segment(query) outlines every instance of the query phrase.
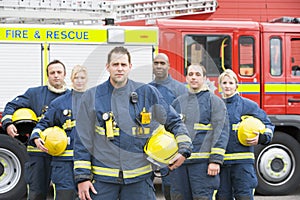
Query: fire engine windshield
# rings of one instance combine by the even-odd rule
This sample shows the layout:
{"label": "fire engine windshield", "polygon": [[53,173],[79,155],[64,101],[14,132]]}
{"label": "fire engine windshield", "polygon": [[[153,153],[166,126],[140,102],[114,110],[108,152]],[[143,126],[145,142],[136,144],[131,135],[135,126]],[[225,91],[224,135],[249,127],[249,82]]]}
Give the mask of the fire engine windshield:
{"label": "fire engine windshield", "polygon": [[187,68],[191,64],[200,64],[206,67],[208,77],[213,76],[218,76],[224,69],[231,68],[232,64],[231,53],[231,40],[230,36],[226,35],[200,35],[186,35],[184,39],[184,43],[185,53],[184,57],[185,63],[185,73]]}

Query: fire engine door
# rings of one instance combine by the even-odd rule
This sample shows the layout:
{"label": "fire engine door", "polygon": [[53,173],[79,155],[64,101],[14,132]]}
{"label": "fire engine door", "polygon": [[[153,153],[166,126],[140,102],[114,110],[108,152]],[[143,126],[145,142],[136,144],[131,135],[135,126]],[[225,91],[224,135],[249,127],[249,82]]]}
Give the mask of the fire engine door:
{"label": "fire engine door", "polygon": [[287,114],[300,114],[300,35],[292,34],[286,34],[286,50],[287,54],[286,59],[286,75],[287,73],[286,81],[287,93],[286,97],[287,107]]}

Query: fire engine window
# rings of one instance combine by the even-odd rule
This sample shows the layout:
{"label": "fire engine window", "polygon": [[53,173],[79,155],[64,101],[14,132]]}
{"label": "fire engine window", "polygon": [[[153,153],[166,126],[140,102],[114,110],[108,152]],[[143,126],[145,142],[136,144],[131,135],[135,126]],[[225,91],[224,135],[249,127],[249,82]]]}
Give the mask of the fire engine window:
{"label": "fire engine window", "polygon": [[280,38],[271,38],[270,41],[270,71],[271,75],[275,76],[279,76],[282,75],[283,70],[282,67],[282,43]]}
{"label": "fire engine window", "polygon": [[300,77],[300,46],[300,38],[292,38],[291,41],[291,57],[292,55],[291,62],[292,72],[292,76],[295,76]]}
{"label": "fire engine window", "polygon": [[239,39],[239,71],[240,75],[245,76],[252,76],[254,73],[255,66],[254,65],[254,38],[250,36],[241,36]]}
{"label": "fire engine window", "polygon": [[186,35],[184,39],[184,46],[185,76],[186,74],[186,70],[189,65],[194,64],[201,64],[206,67],[207,72],[207,76],[218,76],[224,69],[231,68],[231,40],[230,36],[226,35]]}

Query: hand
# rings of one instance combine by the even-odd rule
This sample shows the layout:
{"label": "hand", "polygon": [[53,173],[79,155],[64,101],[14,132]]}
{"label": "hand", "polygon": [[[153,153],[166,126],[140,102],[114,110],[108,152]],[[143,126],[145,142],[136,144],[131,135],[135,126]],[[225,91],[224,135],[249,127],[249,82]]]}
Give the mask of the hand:
{"label": "hand", "polygon": [[259,137],[259,133],[257,132],[252,132],[257,135],[255,136],[257,137],[255,137],[251,139],[246,139],[247,144],[251,145],[249,146],[257,145],[258,143]]}
{"label": "hand", "polygon": [[10,124],[7,128],[6,130],[8,135],[14,138],[15,137],[20,135],[17,133],[17,129],[14,124]]}
{"label": "hand", "polygon": [[40,138],[36,138],[35,140],[34,138],[34,141],[36,145],[37,148],[44,152],[48,153],[48,149],[44,146],[45,142]]}
{"label": "hand", "polygon": [[169,165],[170,163],[169,168],[171,170],[173,170],[177,168],[183,164],[183,163],[186,159],[182,154],[178,153],[177,154],[174,158],[169,161]]}
{"label": "hand", "polygon": [[216,163],[209,163],[208,168],[208,173],[207,171],[208,175],[213,176],[215,176],[220,173],[220,165]]}
{"label": "hand", "polygon": [[91,188],[91,191],[95,194],[97,194],[97,192],[94,187],[90,180],[86,181],[85,181],[78,184],[78,195],[80,199],[81,200],[92,200],[92,197],[91,199],[89,191]]}

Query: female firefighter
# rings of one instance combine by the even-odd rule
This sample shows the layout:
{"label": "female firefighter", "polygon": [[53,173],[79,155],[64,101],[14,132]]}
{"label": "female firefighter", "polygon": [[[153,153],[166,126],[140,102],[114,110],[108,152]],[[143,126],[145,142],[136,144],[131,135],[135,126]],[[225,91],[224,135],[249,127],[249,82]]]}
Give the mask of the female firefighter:
{"label": "female firefighter", "polygon": [[182,115],[182,118],[187,127],[191,137],[193,146],[191,157],[186,160],[184,164],[170,173],[171,185],[171,196],[172,200],[192,199],[196,200],[210,200],[212,197],[214,192],[219,186],[219,179],[220,165],[222,165],[225,151],[229,135],[228,119],[225,105],[222,99],[210,92],[208,87],[205,82],[206,80],[206,71],[204,67],[205,66],[193,64],[188,67],[188,72],[186,78],[189,88],[189,92],[178,97],[172,104],[176,111]]}
{"label": "female firefighter", "polygon": [[224,164],[221,169],[220,178],[220,188],[218,189],[217,198],[219,200],[230,200],[237,199],[235,200],[253,199],[253,193],[257,183],[257,179],[254,167],[254,145],[261,144],[269,144],[273,135],[274,127],[264,111],[254,102],[240,96],[237,90],[238,86],[238,80],[236,75],[231,69],[226,69],[219,77],[219,81],[222,91],[222,96],[227,108],[229,114],[230,128],[231,127],[229,141],[225,155]]}
{"label": "female firefighter", "polygon": [[[72,88],[72,92],[58,98],[50,104],[49,108],[45,114],[44,118],[39,121],[32,133],[30,138],[30,142],[37,146],[41,150],[53,155],[51,166],[52,170],[51,178],[54,185],[55,196],[54,197],[55,200],[72,200],[76,199],[77,195],[73,172],[73,145],[76,120],[78,108],[81,101],[81,97],[87,87],[87,70],[84,66],[76,65],[73,69],[71,74]],[[52,134],[58,134],[52,139],[56,139],[59,134],[63,134],[63,131],[59,131],[62,129],[65,131],[67,135],[67,140],[55,141],[48,141]],[[47,130],[56,126],[60,127],[61,129],[50,129],[51,131]]]}

